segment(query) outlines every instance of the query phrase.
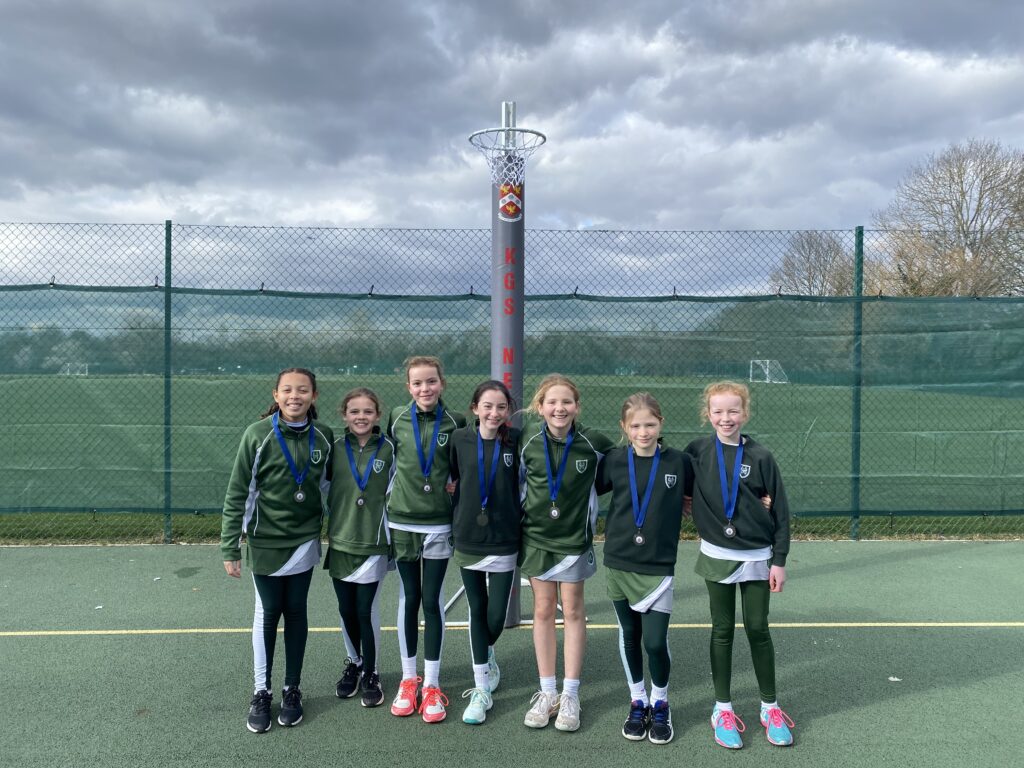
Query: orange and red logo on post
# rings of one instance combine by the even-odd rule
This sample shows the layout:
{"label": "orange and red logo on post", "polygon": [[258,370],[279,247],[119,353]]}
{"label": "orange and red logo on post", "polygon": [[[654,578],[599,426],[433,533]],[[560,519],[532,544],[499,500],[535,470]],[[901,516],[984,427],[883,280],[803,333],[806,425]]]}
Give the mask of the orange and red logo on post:
{"label": "orange and red logo on post", "polygon": [[523,216],[522,207],[522,185],[506,184],[499,185],[498,216],[502,221],[511,222],[515,222],[521,220]]}

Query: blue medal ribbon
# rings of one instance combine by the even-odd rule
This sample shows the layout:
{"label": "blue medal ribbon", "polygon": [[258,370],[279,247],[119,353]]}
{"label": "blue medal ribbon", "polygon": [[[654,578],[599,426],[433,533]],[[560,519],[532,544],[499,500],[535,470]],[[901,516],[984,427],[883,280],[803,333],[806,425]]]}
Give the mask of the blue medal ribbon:
{"label": "blue medal ribbon", "polygon": [[309,423],[309,460],[301,473],[298,471],[297,466],[290,453],[279,426],[279,413],[275,412],[272,417],[272,422],[274,433],[287,461],[288,466],[292,475],[296,482],[300,487],[307,476],[312,464],[312,458],[315,442],[315,438],[313,426],[311,420]]}
{"label": "blue medal ribbon", "polygon": [[421,470],[425,481],[429,480],[437,444],[437,438],[440,430],[444,409],[438,400],[434,429],[429,451],[429,455],[425,456],[421,441],[421,435],[419,427],[417,410],[415,402],[412,404],[411,413],[413,431]]}
{"label": "blue medal ribbon", "polygon": [[363,492],[368,484],[371,471],[374,463],[384,442],[384,436],[380,435],[376,448],[372,457],[367,463],[364,474],[361,477],[358,471],[356,460],[347,435],[345,441],[345,448],[351,472],[360,492]]}
{"label": "blue medal ribbon", "polygon": [[557,498],[567,464],[569,454],[574,438],[574,428],[571,428],[566,438],[565,445],[565,449],[557,470],[557,474],[553,477],[546,424],[542,433],[545,451],[545,459],[550,499],[553,506]]}
{"label": "blue medal ribbon", "polygon": [[638,531],[643,527],[652,496],[656,476],[660,460],[660,451],[656,449],[653,458],[650,473],[645,491],[643,501],[639,499],[636,477],[633,446],[629,445],[627,452],[632,509],[634,518]]}
{"label": "blue medal ribbon", "polygon": [[481,509],[486,508],[489,499],[494,487],[498,465],[498,461],[501,450],[500,442],[497,437],[494,440],[494,447],[489,476],[485,478],[484,440],[478,431],[477,438],[477,444],[478,472],[480,489]]}
{"label": "blue medal ribbon", "polygon": [[738,497],[743,450],[742,436],[738,445],[734,464],[733,479],[735,483],[730,493],[729,485],[725,470],[725,462],[722,444],[717,435],[715,435],[715,440],[722,496],[726,520],[730,524],[735,511]]}

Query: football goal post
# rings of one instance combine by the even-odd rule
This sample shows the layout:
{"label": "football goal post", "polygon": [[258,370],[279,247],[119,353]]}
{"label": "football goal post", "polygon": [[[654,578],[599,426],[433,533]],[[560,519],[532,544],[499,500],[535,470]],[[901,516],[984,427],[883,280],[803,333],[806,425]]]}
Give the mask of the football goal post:
{"label": "football goal post", "polygon": [[789,379],[779,361],[770,359],[754,359],[750,360],[749,377],[751,383],[757,382],[774,383],[789,383]]}

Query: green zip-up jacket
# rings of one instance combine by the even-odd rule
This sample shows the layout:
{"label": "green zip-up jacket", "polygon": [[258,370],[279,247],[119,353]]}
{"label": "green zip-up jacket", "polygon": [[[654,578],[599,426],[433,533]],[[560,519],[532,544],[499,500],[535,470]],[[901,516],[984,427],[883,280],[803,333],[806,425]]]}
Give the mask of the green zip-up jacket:
{"label": "green zip-up jacket", "polygon": [[[221,551],[225,562],[241,559],[241,539],[243,532],[251,545],[266,548],[282,548],[295,547],[320,535],[330,477],[331,454],[334,437],[330,428],[313,420],[297,431],[281,421],[278,426],[299,472],[311,461],[310,469],[302,485],[306,498],[300,503],[293,497],[298,487],[274,433],[271,416],[249,426],[243,434],[226,492],[222,516]],[[314,447],[310,457],[309,429],[314,429]]]}
{"label": "green zip-up jacket", "polygon": [[[772,547],[771,565],[785,566],[790,546],[790,511],[779,468],[770,452],[746,435],[742,436],[744,450],[740,472],[741,478],[736,508],[732,521],[737,533],[731,539],[723,533],[726,523],[714,434],[691,442],[684,451],[691,457],[694,473],[692,496],[693,519],[701,538],[719,547],[744,550]],[[736,446],[723,445],[728,487],[732,488]],[[767,494],[772,500],[770,510],[765,510],[761,498]]]}
{"label": "green zip-up jacket", "polygon": [[[486,556],[513,554],[519,551],[522,512],[519,494],[519,458],[517,447],[520,430],[509,427],[507,442],[501,443],[494,439],[484,441],[484,476],[488,477],[495,449],[499,454],[493,489],[488,500],[486,517],[482,518],[477,435],[477,427],[467,426],[454,432],[451,441],[451,475],[458,483],[454,499],[453,526],[454,545],[456,550],[465,554]],[[483,526],[480,519],[487,519]]]}
{"label": "green zip-up jacket", "polygon": [[[610,450],[601,464],[596,485],[598,493],[613,492],[606,520],[604,554],[604,565],[618,570],[651,575],[673,575],[675,568],[682,517],[684,488],[692,483],[691,459],[682,452],[671,448],[660,448],[659,464],[641,533],[644,543],[638,546],[634,540],[639,530],[634,515],[628,465],[627,446]],[[634,456],[637,492],[642,503],[653,465],[653,457]]]}
{"label": "green zip-up jacket", "polygon": [[[543,422],[539,425],[533,424],[523,430],[519,440],[521,497],[523,504],[523,541],[534,548],[558,554],[577,555],[586,552],[592,543],[598,511],[597,493],[594,485],[599,462],[614,445],[602,432],[574,424],[574,435],[561,485],[554,505],[558,510],[558,518],[551,518],[552,506],[545,462],[544,436],[547,427]],[[548,435],[551,457],[552,478],[556,477],[559,465],[565,452],[566,441]]]}
{"label": "green zip-up jacket", "polygon": [[[387,528],[386,492],[395,468],[394,443],[376,430],[365,446],[360,447],[356,438],[346,429],[344,436],[335,441],[332,462],[332,478],[328,501],[328,533],[329,545],[332,549],[358,556],[384,555],[388,553],[390,540]],[[351,469],[345,444],[348,440],[360,479],[364,476],[369,464],[370,470],[365,489],[361,492]],[[361,505],[357,504],[360,497],[365,502]]]}
{"label": "green zip-up jacket", "polygon": [[[449,479],[450,467],[449,441],[453,432],[467,424],[463,414],[452,412],[439,401],[434,411],[426,413],[416,410],[424,459],[428,457],[438,409],[443,409],[442,423],[436,441],[436,447],[429,477],[425,479],[422,472],[411,419],[413,400],[405,405],[393,408],[389,416],[386,432],[395,447],[396,469],[389,488],[387,513],[390,522],[411,525],[450,525],[452,520],[452,500],[445,487]],[[424,491],[424,484],[430,484],[430,492]]]}

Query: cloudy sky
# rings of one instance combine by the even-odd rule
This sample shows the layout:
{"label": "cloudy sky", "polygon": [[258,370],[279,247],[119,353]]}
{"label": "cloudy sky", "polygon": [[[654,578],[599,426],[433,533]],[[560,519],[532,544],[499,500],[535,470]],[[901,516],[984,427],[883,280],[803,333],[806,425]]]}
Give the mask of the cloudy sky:
{"label": "cloudy sky", "polygon": [[0,0],[0,221],[158,222],[488,228],[490,191],[485,163],[465,139],[474,130],[499,124],[501,101],[517,101],[519,125],[539,129],[550,138],[528,166],[527,224],[533,229],[729,229],[852,228],[887,203],[907,167],[954,142],[977,136],[1024,148],[1024,5],[1006,0],[859,0],[717,0],[526,0],[508,4],[446,0],[174,0]]}

